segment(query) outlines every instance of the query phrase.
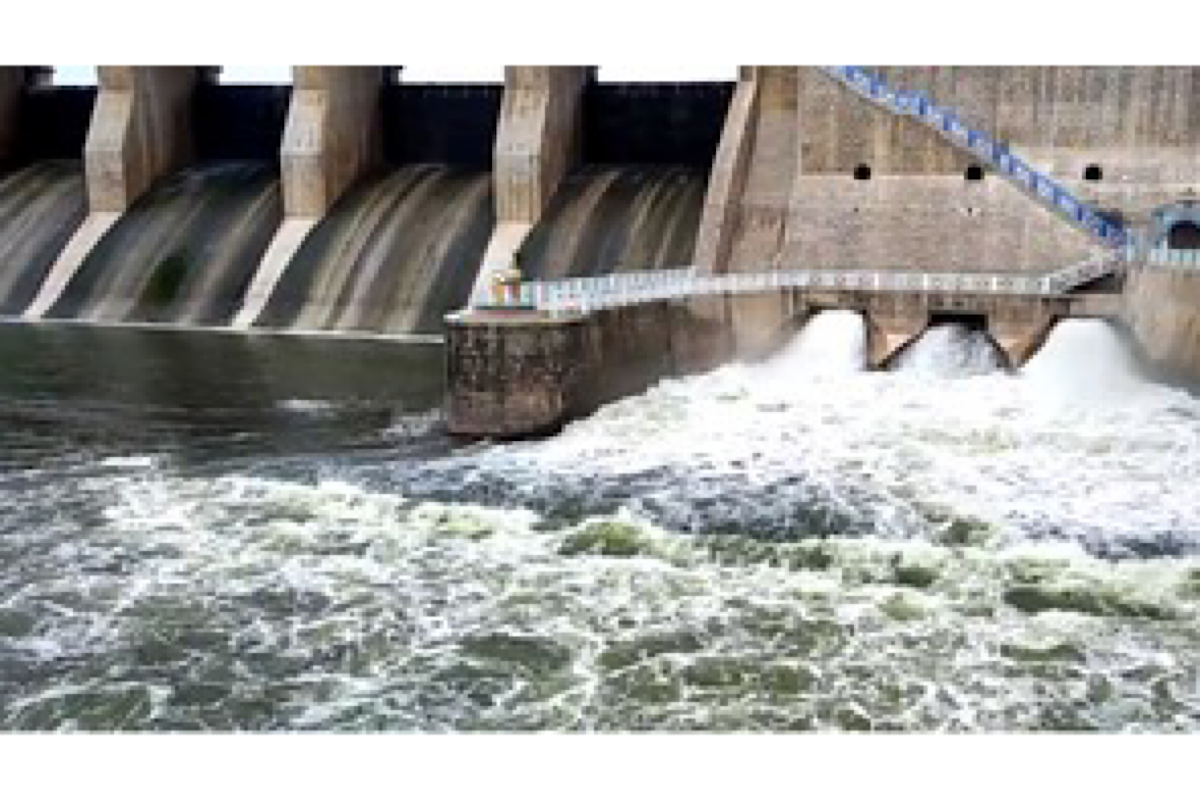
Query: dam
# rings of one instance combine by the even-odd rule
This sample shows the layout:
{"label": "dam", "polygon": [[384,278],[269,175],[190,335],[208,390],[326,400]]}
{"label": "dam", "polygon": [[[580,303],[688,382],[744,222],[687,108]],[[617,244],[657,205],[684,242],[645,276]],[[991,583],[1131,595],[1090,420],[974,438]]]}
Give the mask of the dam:
{"label": "dam", "polygon": [[591,67],[511,67],[494,83],[410,84],[396,68],[293,67],[290,85],[226,85],[212,67],[100,67],[96,87],[55,86],[42,68],[0,69],[0,728],[17,730],[796,731],[1200,731],[1200,532],[1196,312],[1200,308],[1194,68],[743,67],[717,83],[608,83]]}
{"label": "dam", "polygon": [[[591,67],[511,67],[500,84],[406,84],[398,68],[295,67],[290,86],[224,86],[216,68],[101,67],[96,87],[54,87],[44,68],[4,68],[0,160],[0,313],[17,320],[271,332],[445,338],[449,346],[449,425],[465,435],[487,435],[548,429],[658,377],[707,369],[734,358],[766,358],[820,309],[855,309],[867,318],[869,364],[885,367],[939,315],[956,315],[984,329],[1014,368],[1030,358],[1058,319],[1099,316],[1120,325],[1162,374],[1184,382],[1197,380],[1193,257],[1200,230],[1191,153],[1200,135],[1190,124],[1192,68],[744,67],[727,83],[605,83]],[[489,355],[504,337],[509,350],[568,348],[524,372],[558,374],[570,363],[612,389],[579,408],[561,399],[577,389],[514,383],[503,374],[515,361]],[[546,419],[521,420],[498,387],[511,388],[516,407],[545,388]],[[585,368],[590,341],[605,340],[631,375],[608,374],[608,356]],[[523,282],[498,302],[496,278],[516,266]],[[608,324],[640,331],[635,342],[602,332]]]}

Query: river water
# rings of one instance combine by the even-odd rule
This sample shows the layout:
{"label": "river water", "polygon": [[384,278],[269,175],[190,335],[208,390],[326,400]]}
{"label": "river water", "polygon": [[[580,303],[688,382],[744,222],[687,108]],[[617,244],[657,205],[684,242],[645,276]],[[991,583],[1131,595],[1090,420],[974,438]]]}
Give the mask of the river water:
{"label": "river water", "polygon": [[437,346],[389,342],[42,326],[0,326],[0,724],[9,729],[764,730],[1192,730],[1200,727],[1200,400],[1139,378],[1119,340],[1098,321],[1065,321],[1021,374],[1004,374],[983,345],[963,329],[934,328],[888,373],[862,372],[862,320],[847,312],[826,312],[771,361],[661,383],[539,442],[462,444],[445,437],[439,414],[442,354]]}

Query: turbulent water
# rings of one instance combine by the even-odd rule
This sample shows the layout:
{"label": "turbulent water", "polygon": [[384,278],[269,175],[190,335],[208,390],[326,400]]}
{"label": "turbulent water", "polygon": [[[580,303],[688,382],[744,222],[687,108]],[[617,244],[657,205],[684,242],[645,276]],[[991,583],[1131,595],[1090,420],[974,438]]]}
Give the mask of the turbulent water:
{"label": "turbulent water", "polygon": [[256,324],[267,328],[290,327],[305,330],[354,330],[393,333],[439,333],[445,313],[465,305],[494,222],[490,175],[486,172],[431,165],[407,166],[363,182],[345,195],[307,238],[293,258]]}
{"label": "turbulent water", "polygon": [[990,354],[961,330],[931,329],[894,373],[864,373],[862,319],[846,311],[818,315],[778,358],[660,385],[603,409],[546,441],[501,445],[451,443],[435,414],[440,355],[392,345],[121,331],[0,329],[0,720],[8,728],[491,729],[1068,729],[1193,730],[1200,727],[1200,505],[1197,501],[1200,400],[1139,378],[1116,337],[1098,321],[1065,321],[1020,374],[990,369]]}
{"label": "turbulent water", "polygon": [[521,269],[534,278],[581,277],[623,271],[685,266],[691,263],[707,180],[702,172],[681,167],[626,166],[622,167],[589,166],[567,177],[539,222],[521,248]]}
{"label": "turbulent water", "polygon": [[7,174],[0,174],[0,315],[18,315],[32,301],[54,262],[86,215],[86,199],[82,164],[77,161],[43,161]]}
{"label": "turbulent water", "polygon": [[45,317],[112,322],[162,322],[199,325],[226,325],[238,309],[258,264],[282,218],[282,203],[277,168],[265,162],[220,161],[197,164],[160,180],[138,199],[93,248]]}

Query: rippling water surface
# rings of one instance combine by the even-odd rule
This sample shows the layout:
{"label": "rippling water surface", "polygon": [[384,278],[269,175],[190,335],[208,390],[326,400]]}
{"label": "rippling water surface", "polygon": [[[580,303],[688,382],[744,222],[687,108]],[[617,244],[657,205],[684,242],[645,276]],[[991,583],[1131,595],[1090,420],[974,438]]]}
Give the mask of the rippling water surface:
{"label": "rippling water surface", "polygon": [[443,435],[439,415],[441,355],[437,348],[386,343],[75,328],[0,327],[0,719],[5,728],[162,729],[1081,729],[1190,730],[1200,727],[1200,501],[1200,401],[1141,380],[1114,336],[1098,322],[1064,322],[1021,375],[1000,373],[983,343],[964,330],[932,329],[893,373],[862,373],[862,323],[850,313],[821,314],[775,360],[664,383],[599,411],[548,441],[502,445],[453,443]]}

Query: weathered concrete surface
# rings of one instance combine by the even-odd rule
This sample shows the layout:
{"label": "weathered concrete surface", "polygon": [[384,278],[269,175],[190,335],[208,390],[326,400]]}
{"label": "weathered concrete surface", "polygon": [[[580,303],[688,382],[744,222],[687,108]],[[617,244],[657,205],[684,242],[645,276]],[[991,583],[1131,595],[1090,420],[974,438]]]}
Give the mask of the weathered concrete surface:
{"label": "weathered concrete surface", "polygon": [[[1200,118],[1192,112],[1200,103],[1200,66],[1121,66],[889,67],[874,67],[890,85],[928,92],[939,103],[953,108],[972,126],[989,132],[1056,177],[1080,179],[1084,165],[1098,162],[1104,169],[1104,182],[1167,182],[1193,180],[1199,166],[1195,155],[1200,144]],[[929,172],[928,156],[885,134],[889,124],[877,118],[869,121],[851,106],[840,105],[828,136],[813,139],[806,163],[811,171],[846,172],[862,156],[835,140],[845,130],[856,130],[855,139],[877,143],[869,158],[884,172]],[[822,100],[815,94],[803,101],[807,110],[819,109]]]}
{"label": "weathered concrete surface", "polygon": [[824,268],[971,272],[1052,271],[1087,258],[1093,247],[1090,239],[1001,179],[967,181],[960,175],[936,176],[882,176],[863,181],[848,175],[804,175],[797,179],[791,202],[788,239],[781,253],[785,265],[819,265]]}
{"label": "weathered concrete surface", "polygon": [[85,147],[85,161],[90,212],[123,212],[158,177],[187,163],[192,156],[191,99],[197,76],[195,67],[98,67],[99,90]]}
{"label": "weathered concrete surface", "polygon": [[18,116],[21,93],[25,80],[25,72],[23,67],[4,66],[0,68],[0,164],[11,156],[16,145],[19,120]]}
{"label": "weathered concrete surface", "polygon": [[579,66],[506,67],[505,86],[493,155],[493,183],[497,222],[476,281],[474,292],[484,291],[493,270],[507,268],[529,232],[538,221],[564,177],[579,161],[582,148],[582,92],[591,75],[591,68]]}
{"label": "weathered concrete surface", "polygon": [[[1200,118],[1191,111],[1200,104],[1200,67],[928,67],[874,67],[892,86],[929,93],[938,103],[955,109],[968,124],[1010,144],[1013,151],[1087,201],[1119,210],[1131,221],[1140,222],[1152,209],[1200,180]],[[809,70],[813,76],[803,82],[800,104],[806,174],[848,175],[859,162],[870,165],[873,175],[961,175],[970,158],[913,121],[897,117],[862,100],[824,75]],[[1083,181],[1083,172],[1090,164],[1102,168],[1102,181]]]}
{"label": "weathered concrete surface", "polygon": [[380,101],[384,76],[383,67],[324,67],[298,66],[293,68],[293,89],[281,149],[282,182],[285,216],[320,218],[349,185],[382,158],[382,131],[380,119]]}
{"label": "weathered concrete surface", "polygon": [[[966,181],[963,175],[974,159],[918,122],[877,108],[814,67],[744,67],[715,162],[696,250],[697,264],[714,272],[827,267],[944,270],[1053,270],[1086,256],[1089,239],[997,176],[986,171],[982,181]],[[1141,225],[1155,208],[1200,185],[1200,119],[1190,112],[1200,104],[1200,67],[879,67],[885,78],[900,88],[926,90],[940,103],[957,109],[973,126],[988,131],[1087,201]],[[1102,181],[1083,181],[1083,169],[1092,164],[1102,167]],[[870,180],[855,181],[852,172],[860,164],[871,168]]]}
{"label": "weathered concrete surface", "polygon": [[1130,270],[1123,298],[1122,318],[1132,333],[1142,353],[1158,371],[1168,378],[1192,385],[1200,385],[1200,273],[1156,267]]}
{"label": "weathered concrete surface", "polygon": [[582,91],[590,75],[590,68],[577,66],[555,67],[506,67],[506,82],[494,153],[494,179],[497,219],[504,222],[536,223],[562,179],[579,158]]}
{"label": "weathered concrete surface", "polygon": [[730,357],[726,332],[690,315],[682,304],[652,303],[559,320],[535,316],[471,315],[447,320],[447,427],[453,435],[510,438],[551,433],[573,419],[588,415],[607,402],[642,391],[662,378],[711,368]]}
{"label": "weathered concrete surface", "polygon": [[507,438],[551,432],[569,420],[590,413],[599,360],[597,330],[591,319],[583,317],[549,324],[541,321],[498,320],[485,323],[447,322],[447,390],[446,415],[449,432],[458,435]]}
{"label": "weathered concrete surface", "polygon": [[801,147],[798,124],[798,85],[802,67],[751,67],[753,77],[758,87],[757,112],[754,116],[753,133],[742,193],[734,213],[734,228],[729,259],[723,271],[761,271],[774,266],[785,238],[789,204],[795,178],[801,167]]}
{"label": "weathered concrete surface", "polygon": [[714,274],[724,272],[728,263],[739,218],[738,203],[745,190],[749,162],[753,151],[753,138],[758,119],[758,69],[741,68],[737,85],[726,116],[719,146],[710,171],[703,211],[697,235],[694,262],[699,273]]}

